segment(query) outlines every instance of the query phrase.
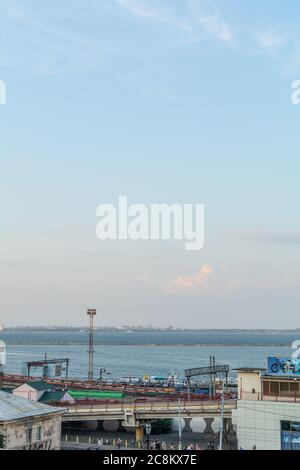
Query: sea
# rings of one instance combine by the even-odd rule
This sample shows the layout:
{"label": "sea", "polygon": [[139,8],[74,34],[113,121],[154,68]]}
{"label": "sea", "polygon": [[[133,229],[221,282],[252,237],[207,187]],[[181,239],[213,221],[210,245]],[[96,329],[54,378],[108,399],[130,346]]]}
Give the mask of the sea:
{"label": "sea", "polygon": [[[300,331],[290,332],[232,331],[217,330],[212,331],[102,331],[96,330],[94,336],[94,374],[95,378],[99,377],[99,370],[105,367],[107,374],[104,378],[119,380],[123,375],[130,376],[161,375],[166,376],[173,372],[180,377],[184,377],[184,370],[188,368],[205,366],[209,365],[209,356],[215,356],[217,364],[227,364],[232,368],[231,376],[235,376],[234,369],[240,367],[267,367],[267,360],[268,356],[290,357],[293,351],[292,346],[293,341],[300,339]],[[0,339],[6,343],[6,362],[5,371],[9,373],[20,374],[22,370],[22,362],[43,360],[46,354],[48,359],[61,358],[70,358],[69,377],[86,379],[88,366],[88,330],[9,330],[0,332]]]}

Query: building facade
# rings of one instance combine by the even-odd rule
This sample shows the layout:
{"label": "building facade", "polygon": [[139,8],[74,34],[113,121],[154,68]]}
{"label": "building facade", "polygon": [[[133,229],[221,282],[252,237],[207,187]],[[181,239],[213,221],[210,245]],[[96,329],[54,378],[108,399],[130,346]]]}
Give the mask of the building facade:
{"label": "building facade", "polygon": [[232,420],[237,436],[239,448],[247,450],[255,449],[260,450],[300,450],[300,376],[291,376],[269,375],[265,369],[245,368],[237,370],[238,378],[238,400],[236,410],[232,410]]}
{"label": "building facade", "polygon": [[5,441],[5,449],[10,450],[60,450],[61,428],[62,415],[65,410],[61,408],[55,408],[38,402],[34,402],[2,391],[0,391],[0,432]]}

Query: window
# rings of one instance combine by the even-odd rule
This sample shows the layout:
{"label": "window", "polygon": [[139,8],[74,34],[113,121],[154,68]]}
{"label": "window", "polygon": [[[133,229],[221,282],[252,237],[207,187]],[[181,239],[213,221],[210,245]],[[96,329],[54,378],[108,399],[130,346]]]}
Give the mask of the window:
{"label": "window", "polygon": [[36,441],[40,441],[42,438],[42,428],[41,426],[37,428],[36,431]]}
{"label": "window", "polygon": [[27,443],[31,443],[32,441],[32,428],[27,428],[26,431],[26,441]]}
{"label": "window", "polygon": [[280,395],[284,396],[288,396],[289,394],[289,383],[287,382],[280,382]]}
{"label": "window", "polygon": [[281,421],[281,431],[290,431],[290,422],[288,421]]}
{"label": "window", "polygon": [[271,382],[270,385],[270,392],[271,396],[278,395],[279,395],[279,382]]}
{"label": "window", "polygon": [[270,383],[267,381],[263,381],[263,391],[264,395],[269,396],[270,394]]}
{"label": "window", "polygon": [[281,430],[283,431],[287,431],[300,432],[300,422],[282,421],[281,422]]}
{"label": "window", "polygon": [[299,432],[300,430],[300,422],[292,422],[291,425],[291,431]]}
{"label": "window", "polygon": [[300,423],[296,421],[281,421],[281,431],[287,431],[300,432]]}
{"label": "window", "polygon": [[291,394],[296,395],[300,394],[299,393],[299,383],[297,382],[291,382],[290,384],[290,388]]}

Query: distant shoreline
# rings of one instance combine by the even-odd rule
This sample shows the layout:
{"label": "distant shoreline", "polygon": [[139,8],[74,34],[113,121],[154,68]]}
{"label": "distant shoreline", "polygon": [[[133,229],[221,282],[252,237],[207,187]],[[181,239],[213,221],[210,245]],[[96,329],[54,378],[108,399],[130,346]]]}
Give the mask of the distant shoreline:
{"label": "distant shoreline", "polygon": [[[178,348],[183,347],[204,348],[211,347],[215,348],[220,347],[241,347],[245,348],[264,347],[291,347],[293,341],[300,339],[300,330],[285,330],[280,331],[268,330],[204,330],[158,331],[117,331],[95,330],[94,339],[95,346],[103,346],[112,347],[116,346],[165,347],[173,347]],[[86,346],[88,341],[88,330],[77,329],[37,330],[26,329],[24,330],[7,330],[0,332],[0,339],[4,340],[7,345],[22,346],[41,346],[45,345],[54,346]]]}
{"label": "distant shoreline", "polygon": [[[183,343],[176,344],[172,344],[154,343],[150,344],[130,343],[108,343],[94,343],[94,347],[101,346],[117,346],[140,347],[142,348],[147,347],[153,347],[176,348],[180,347],[185,348],[210,347],[219,348],[229,347],[232,348],[250,348],[248,347],[267,348],[273,347],[280,348],[285,348],[290,347],[290,344],[255,344],[251,343],[247,344],[244,343],[238,344],[222,343],[224,344],[216,343],[215,344],[209,343],[181,344]],[[15,343],[5,342],[9,346],[85,346],[86,348],[86,343],[70,342],[42,342],[44,343],[36,342],[23,342]]]}
{"label": "distant shoreline", "polygon": [[[300,328],[290,329],[218,329],[186,329],[182,328],[174,329],[155,328],[151,329],[140,329],[96,328],[95,327],[94,332],[111,333],[157,333],[155,332],[172,334],[177,333],[223,333],[228,333],[237,334],[241,333],[254,334],[289,334],[300,333]],[[71,332],[88,332],[88,327],[83,327],[13,327],[8,327],[1,331],[0,333],[13,332]]]}

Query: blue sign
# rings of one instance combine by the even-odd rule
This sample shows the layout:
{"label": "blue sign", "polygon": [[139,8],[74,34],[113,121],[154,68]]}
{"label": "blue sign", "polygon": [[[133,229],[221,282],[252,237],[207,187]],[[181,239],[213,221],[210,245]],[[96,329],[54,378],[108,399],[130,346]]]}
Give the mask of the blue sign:
{"label": "blue sign", "polygon": [[268,357],[268,374],[272,375],[300,376],[300,359],[285,358],[279,357]]}

